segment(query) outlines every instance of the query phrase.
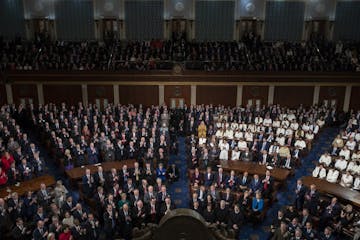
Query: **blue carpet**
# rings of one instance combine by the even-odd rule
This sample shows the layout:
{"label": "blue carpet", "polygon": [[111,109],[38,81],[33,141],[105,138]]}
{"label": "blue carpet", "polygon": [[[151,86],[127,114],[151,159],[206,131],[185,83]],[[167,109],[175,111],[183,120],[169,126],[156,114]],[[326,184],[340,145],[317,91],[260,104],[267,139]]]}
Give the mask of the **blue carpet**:
{"label": "blue carpet", "polygon": [[320,133],[319,137],[315,141],[310,152],[306,157],[302,159],[302,164],[299,168],[295,170],[295,175],[288,179],[286,185],[279,190],[277,196],[277,201],[274,202],[267,212],[267,215],[264,222],[260,226],[253,227],[249,225],[245,225],[241,230],[239,237],[242,240],[249,239],[249,237],[253,235],[257,235],[260,240],[264,240],[269,238],[269,232],[270,226],[273,220],[277,215],[277,211],[284,207],[293,203],[294,201],[293,192],[295,188],[297,179],[305,176],[310,175],[315,166],[315,162],[317,162],[321,154],[325,151],[329,149],[332,141],[338,133],[339,129],[337,128],[326,128]]}
{"label": "blue carpet", "polygon": [[187,164],[186,155],[185,138],[181,137],[179,137],[179,151],[178,155],[171,155],[169,160],[169,164],[175,163],[176,165],[179,169],[180,176],[178,181],[174,183],[170,186],[169,191],[171,197],[177,208],[188,208],[190,199],[189,194],[189,182],[187,176]]}

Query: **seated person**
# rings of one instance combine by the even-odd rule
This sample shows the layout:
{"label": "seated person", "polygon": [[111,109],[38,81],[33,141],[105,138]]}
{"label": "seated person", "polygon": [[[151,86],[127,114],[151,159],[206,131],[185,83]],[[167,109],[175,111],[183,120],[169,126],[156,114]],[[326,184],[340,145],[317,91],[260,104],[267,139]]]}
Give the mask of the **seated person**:
{"label": "seated person", "polygon": [[350,159],[350,155],[351,153],[349,149],[348,150],[347,146],[344,146],[339,153],[339,156],[342,156],[346,159],[344,160],[348,160]]}
{"label": "seated person", "polygon": [[252,162],[253,160],[253,156],[252,152],[250,152],[249,148],[246,147],[244,152],[241,153],[241,160],[247,162]]}
{"label": "seated person", "polygon": [[329,167],[332,161],[331,155],[327,152],[323,153],[325,154],[322,154],[319,160],[319,164],[323,164],[324,166]]}
{"label": "seated person", "polygon": [[322,164],[321,164],[317,166],[316,166],[312,173],[312,176],[316,178],[324,179],[326,176],[327,175],[326,170]]}
{"label": "seated person", "polygon": [[336,160],[335,163],[335,168],[339,170],[340,171],[344,171],[347,167],[348,163],[346,159],[345,160],[344,156],[342,156]]}
{"label": "seated person", "polygon": [[251,215],[252,217],[252,221],[254,224],[257,220],[257,216],[258,216],[262,213],[264,205],[264,200],[263,200],[260,192],[259,191],[255,193],[255,197],[253,197],[252,204],[252,211]]}
{"label": "seated person", "polygon": [[171,184],[171,182],[175,182],[178,181],[179,177],[179,170],[176,166],[174,162],[167,170],[167,178]]}
{"label": "seated person", "polygon": [[346,174],[342,174],[341,180],[340,183],[341,186],[351,188],[353,184],[353,176],[349,173],[351,172],[347,171]]}
{"label": "seated person", "polygon": [[237,188],[238,184],[238,178],[235,174],[235,171],[233,170],[231,170],[230,175],[227,179],[226,186],[226,187],[232,189],[230,190],[235,190]]}
{"label": "seated person", "polygon": [[198,185],[202,185],[203,181],[203,177],[198,168],[195,168],[193,175],[191,177],[191,183],[192,185],[196,184]]}
{"label": "seated person", "polygon": [[360,188],[360,176],[357,176],[354,181],[353,189],[356,190],[358,190],[359,192]]}
{"label": "seated person", "polygon": [[156,178],[159,178],[163,181],[161,182],[165,182],[166,178],[166,169],[164,168],[162,163],[159,163],[158,168],[156,170]]}
{"label": "seated person", "polygon": [[237,236],[238,236],[240,228],[244,220],[244,216],[243,213],[241,213],[239,205],[235,204],[234,207],[234,209],[230,212],[229,217],[228,225],[228,229],[232,229],[234,231],[234,235]]}
{"label": "seated person", "polygon": [[231,160],[236,161],[240,159],[240,152],[238,148],[239,147],[236,147],[232,150],[231,155]]}
{"label": "seated person", "polygon": [[328,173],[327,174],[326,180],[329,182],[334,183],[336,183],[339,176],[339,171],[335,169],[329,169]]}

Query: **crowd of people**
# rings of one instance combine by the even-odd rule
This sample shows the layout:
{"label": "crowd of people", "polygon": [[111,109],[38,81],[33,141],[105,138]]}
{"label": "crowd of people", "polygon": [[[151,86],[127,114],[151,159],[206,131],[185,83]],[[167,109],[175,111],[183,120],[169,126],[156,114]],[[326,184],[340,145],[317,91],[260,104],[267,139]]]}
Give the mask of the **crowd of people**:
{"label": "crowd of people", "polygon": [[318,165],[314,169],[312,174],[313,176],[321,179],[325,179],[329,182],[339,184],[344,187],[350,188],[354,190],[360,191],[360,147],[359,143],[360,139],[360,131],[359,126],[360,116],[360,112],[353,112],[349,120],[344,129],[340,131],[340,132],[332,142],[332,145],[330,150],[321,155]]}
{"label": "crowd of people", "polygon": [[[192,107],[186,111],[185,121],[180,121],[179,130],[187,135],[187,144],[188,166],[194,170],[190,176],[192,197],[189,207],[199,212],[210,226],[220,229],[225,229],[237,236],[237,234],[246,221],[255,224],[260,223],[266,211],[267,206],[273,199],[273,194],[276,190],[275,180],[268,169],[261,177],[257,174],[250,176],[247,171],[240,175],[234,171],[224,173],[219,161],[242,161],[266,166],[270,168],[281,168],[292,170],[301,163],[301,159],[311,148],[312,142],[323,126],[332,124],[337,118],[336,109],[323,106],[315,106],[308,108],[300,107],[294,110],[276,105],[265,107],[227,108],[223,106],[204,106],[200,105]],[[291,236],[295,236],[293,232]]]}
{"label": "crowd of people", "polygon": [[209,107],[199,106],[190,110],[187,116],[188,122],[187,133],[192,136],[188,139],[189,145],[189,163],[192,168],[200,168],[204,169],[218,165],[217,160],[225,160],[253,162],[273,167],[279,167],[291,169],[300,163],[300,157],[311,149],[311,143],[324,125],[333,122],[337,114],[335,109],[322,106],[315,106],[307,109],[301,106],[295,110],[280,107],[279,105],[271,105],[273,106],[258,108],[251,107],[241,108]]}
{"label": "crowd of people", "polygon": [[70,71],[74,70],[121,71],[133,70],[140,71],[155,69],[172,69],[174,62],[182,62],[187,69],[211,71],[222,71],[226,70],[237,71],[298,71],[313,72],[336,71],[360,71],[359,60],[359,43],[332,42],[324,40],[313,39],[299,43],[281,42],[262,42],[261,37],[247,32],[240,41],[224,42],[208,42],[186,41],[185,38],[169,40],[133,41],[122,42],[118,41],[103,42],[91,41],[77,42],[55,41],[26,41],[18,38],[13,41],[0,40],[1,69],[6,70],[63,70]]}
{"label": "crowd of people", "polygon": [[[15,191],[0,201],[0,235],[15,239],[97,239],[109,239],[116,235],[130,240],[135,231],[144,231],[157,224],[164,215],[176,208],[168,187],[179,179],[179,170],[175,164],[169,164],[169,155],[178,153],[177,136],[186,136],[186,148],[188,160],[190,188],[191,193],[189,207],[202,215],[210,228],[223,230],[236,237],[246,221],[255,225],[262,221],[268,205],[272,204],[276,181],[269,170],[260,175],[251,176],[246,172],[240,175],[234,171],[226,172],[219,165],[220,161],[244,161],[267,166],[269,168],[282,168],[291,170],[301,164],[301,159],[311,148],[311,144],[323,126],[335,123],[339,114],[334,107],[318,106],[291,109],[275,105],[260,107],[231,108],[211,105],[186,106],[181,110],[170,110],[166,106],[138,107],[131,105],[109,105],[102,110],[91,104],[84,106],[80,103],[76,106],[50,104],[26,107],[3,106],[1,110],[0,133],[2,150],[5,156],[1,159],[2,167],[14,166],[19,178],[12,179],[10,169],[1,173],[7,177],[6,186],[44,174],[47,166],[39,156],[38,149],[16,123],[16,119],[20,122],[27,121],[34,130],[62,169],[67,170],[84,166],[79,190],[84,196],[83,200],[74,198],[71,187],[59,180],[53,189],[42,183],[37,192],[29,192],[20,197]],[[335,239],[341,232],[342,227],[354,223],[356,219],[352,206],[341,206],[335,198],[329,204],[322,202],[314,184],[308,190],[299,178],[294,194],[294,205],[279,212],[272,225],[272,239]],[[353,113],[344,132],[340,135],[344,145],[351,148],[353,139],[358,140],[358,113]],[[100,164],[95,172],[85,166],[104,162],[120,161],[135,158],[134,164],[130,166],[124,165],[122,169],[112,169],[106,173]],[[343,148],[333,144],[332,154],[338,154]],[[21,171],[23,162],[30,171],[28,176]],[[38,162],[42,163],[43,168],[36,167]]]}
{"label": "crowd of people", "polygon": [[[190,177],[192,196],[189,207],[199,212],[210,226],[221,229],[226,229],[237,234],[244,223],[252,222],[256,224],[262,220],[258,218],[266,209],[266,204],[271,203],[271,194],[274,190],[274,180],[269,170],[262,176],[257,175],[251,176],[246,172],[240,175],[234,172],[224,172],[222,168],[218,168],[219,160],[228,161],[242,161],[262,164],[276,168],[292,169],[301,163],[301,159],[311,147],[311,143],[323,126],[332,124],[337,121],[338,114],[334,108],[328,108],[324,106],[312,107],[308,109],[301,107],[295,110],[272,106],[261,109],[257,108],[233,109],[221,107],[213,108],[209,106],[197,106],[187,112],[185,128],[179,127],[188,135],[192,135],[188,139],[188,158],[189,166],[195,170]],[[355,228],[359,223],[358,216],[352,205],[341,205],[336,198],[326,201],[320,200],[320,195],[314,184],[308,188],[298,179],[293,195],[294,204],[279,211],[271,226],[271,239],[337,239],[344,236],[342,232],[343,228]],[[352,142],[358,130],[358,113],[350,113],[346,134],[341,134],[350,140],[349,146],[353,151],[357,146]],[[341,149],[337,146],[332,152],[339,153]],[[354,165],[350,171],[357,171],[356,164],[354,159]],[[355,232],[355,238],[360,234]]]}
{"label": "crowd of people", "polygon": [[9,106],[2,106],[0,112],[0,149],[1,153],[0,166],[0,187],[8,185],[18,184],[22,181],[29,180],[35,177],[43,175],[46,171],[46,164],[40,154],[39,148],[28,137],[27,133],[24,132],[13,116],[17,118],[19,117],[18,112],[24,110],[20,107],[19,109],[11,108],[10,110]]}
{"label": "crowd of people", "polygon": [[15,192],[10,194],[6,199],[0,199],[0,207],[4,221],[0,233],[18,239],[26,239],[32,236],[35,239],[71,239],[97,239],[101,237],[105,239],[110,239],[117,235],[130,240],[134,227],[139,230],[147,228],[151,224],[157,224],[161,217],[175,208],[174,204],[167,190],[168,185],[178,180],[179,172],[175,164],[168,164],[168,154],[177,152],[176,137],[169,128],[169,122],[170,114],[166,106],[162,107],[158,106],[147,108],[120,105],[114,106],[110,105],[101,112],[94,104],[84,107],[80,104],[76,107],[72,106],[48,104],[43,106],[16,109],[9,106],[3,108],[2,113],[9,118],[15,111],[24,113],[32,121],[31,127],[41,133],[42,138],[56,159],[60,159],[59,166],[66,170],[90,164],[128,159],[136,159],[134,166],[125,166],[121,169],[112,168],[110,172],[105,172],[100,165],[95,173],[85,168],[81,183],[81,190],[87,199],[95,203],[95,209],[89,209],[83,202],[73,198],[72,193],[59,181],[56,188],[50,191],[45,184],[41,185],[39,192],[35,193],[30,192],[23,196],[18,196]]}

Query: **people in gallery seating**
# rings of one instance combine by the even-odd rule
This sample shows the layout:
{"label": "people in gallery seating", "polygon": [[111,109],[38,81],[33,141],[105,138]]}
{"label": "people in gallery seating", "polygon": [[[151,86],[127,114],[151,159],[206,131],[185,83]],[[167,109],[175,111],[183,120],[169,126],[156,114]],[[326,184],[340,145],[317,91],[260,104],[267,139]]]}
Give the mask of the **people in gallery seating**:
{"label": "people in gallery seating", "polygon": [[[359,60],[357,55],[351,53],[351,49],[355,49],[359,46],[357,42],[334,42],[328,41],[323,38],[311,38],[307,41],[300,44],[296,42],[266,42],[262,40],[260,35],[256,35],[252,32],[246,32],[239,41],[212,41],[187,41],[183,38],[179,39],[142,41],[120,41],[113,39],[104,42],[90,41],[51,41],[45,38],[37,38],[33,41],[18,39],[6,41],[0,38],[0,47],[3,51],[1,70],[34,71],[42,70],[73,71],[141,71],[157,69],[171,70],[177,60],[185,63],[185,68],[191,70],[214,71],[256,71],[277,72],[281,71],[310,72],[321,72],[354,71],[359,70],[358,65]],[[102,53],[98,56],[93,56],[93,52]],[[73,59],[70,63],[64,59]],[[263,122],[268,125],[268,120]]]}

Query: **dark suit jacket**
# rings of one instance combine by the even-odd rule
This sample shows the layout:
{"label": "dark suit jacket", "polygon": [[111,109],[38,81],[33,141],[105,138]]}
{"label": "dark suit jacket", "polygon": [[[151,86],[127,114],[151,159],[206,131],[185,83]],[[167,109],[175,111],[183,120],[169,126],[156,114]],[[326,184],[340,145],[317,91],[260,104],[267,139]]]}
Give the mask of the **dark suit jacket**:
{"label": "dark suit jacket", "polygon": [[254,179],[253,179],[250,184],[249,187],[253,192],[255,192],[259,190],[260,191],[262,191],[262,184],[260,178],[256,184]]}
{"label": "dark suit jacket", "polygon": [[229,206],[233,206],[232,205],[234,201],[234,197],[233,194],[230,193],[228,197],[226,193],[223,193],[221,197],[222,200],[226,200],[225,201]]}
{"label": "dark suit jacket", "polygon": [[[33,239],[36,240],[46,240],[46,237],[42,237],[44,236],[41,234],[39,229],[37,227],[33,232]],[[46,230],[44,227],[43,233],[47,232],[46,231]]]}
{"label": "dark suit jacket", "polygon": [[207,187],[211,186],[213,183],[215,179],[215,176],[212,172],[209,177],[207,172],[206,174],[205,172],[204,177],[204,185]]}

